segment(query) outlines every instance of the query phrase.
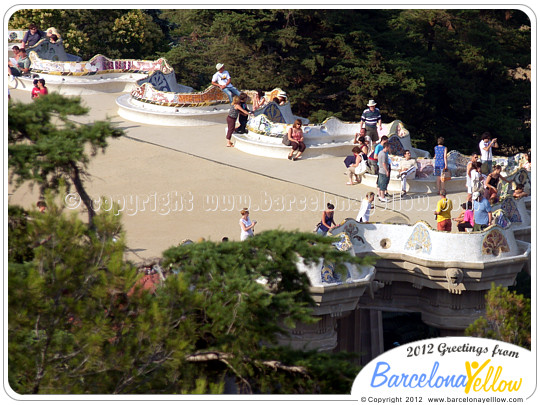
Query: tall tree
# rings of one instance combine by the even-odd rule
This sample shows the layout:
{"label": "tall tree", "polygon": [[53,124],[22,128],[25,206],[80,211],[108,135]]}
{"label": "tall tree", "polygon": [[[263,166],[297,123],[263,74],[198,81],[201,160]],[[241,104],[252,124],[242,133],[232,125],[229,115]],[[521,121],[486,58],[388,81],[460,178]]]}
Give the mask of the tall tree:
{"label": "tall tree", "polygon": [[94,219],[96,230],[92,231],[72,213],[69,217],[49,198],[47,212],[12,210],[14,222],[21,224],[20,228],[9,227],[9,236],[14,241],[9,252],[21,252],[23,244],[31,248],[30,254],[10,256],[8,270],[8,366],[10,386],[19,394],[92,394],[263,393],[267,394],[348,393],[359,369],[347,361],[351,354],[329,354],[291,350],[275,346],[277,333],[287,333],[287,327],[299,322],[313,322],[308,279],[296,269],[296,261],[317,262],[322,257],[337,263],[363,261],[333,248],[332,239],[315,235],[277,231],[264,232],[245,242],[201,243],[173,247],[166,251],[164,261],[156,274],[144,275],[123,259],[125,245],[119,217],[111,212],[99,212]]}
{"label": "tall tree", "polygon": [[493,285],[486,295],[486,316],[478,319],[466,329],[465,333],[469,336],[482,337],[499,340],[514,344],[531,350],[531,300],[504,287]]}
{"label": "tall tree", "polygon": [[55,27],[61,35],[67,52],[80,56],[84,60],[88,60],[99,53],[111,58],[155,59],[157,52],[166,50],[166,38],[160,26],[155,22],[151,16],[142,10],[131,9],[21,9],[14,13],[9,22],[10,29],[26,29],[30,22],[36,23],[44,30],[50,27]]}
{"label": "tall tree", "polygon": [[97,121],[90,124],[78,123],[73,119],[86,115],[89,110],[81,105],[81,98],[69,98],[55,92],[44,97],[36,99],[32,106],[18,102],[10,103],[8,111],[8,163],[10,171],[10,180],[18,186],[27,181],[38,183],[42,192],[47,189],[57,190],[64,183],[75,188],[88,212],[88,220],[91,225],[95,213],[91,198],[86,191],[83,181],[90,158],[100,150],[104,151],[108,145],[108,139],[123,136],[123,130],[114,127],[109,121]]}

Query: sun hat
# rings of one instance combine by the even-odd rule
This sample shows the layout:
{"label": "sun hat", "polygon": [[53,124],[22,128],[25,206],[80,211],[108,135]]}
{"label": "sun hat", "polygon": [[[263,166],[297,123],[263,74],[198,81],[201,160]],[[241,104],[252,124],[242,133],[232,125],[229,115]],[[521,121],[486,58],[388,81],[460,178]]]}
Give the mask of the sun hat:
{"label": "sun hat", "polygon": [[368,104],[367,105],[368,107],[373,106],[375,106],[377,103],[373,100],[369,100]]}
{"label": "sun hat", "polygon": [[222,63],[217,63],[216,65],[216,69],[219,70],[225,65]]}

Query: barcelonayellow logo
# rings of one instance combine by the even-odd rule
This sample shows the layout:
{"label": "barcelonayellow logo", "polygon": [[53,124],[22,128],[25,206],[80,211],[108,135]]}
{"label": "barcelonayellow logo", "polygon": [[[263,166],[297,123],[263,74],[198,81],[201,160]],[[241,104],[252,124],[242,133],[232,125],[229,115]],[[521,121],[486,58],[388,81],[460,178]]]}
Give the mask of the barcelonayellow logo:
{"label": "barcelonayellow logo", "polygon": [[[535,361],[530,351],[508,343],[488,339],[465,337],[447,337],[420,341],[396,347],[374,359],[361,370],[353,385],[352,394],[363,402],[388,403],[405,401],[392,401],[397,398],[407,399],[438,398],[444,393],[445,402],[451,402],[454,397],[458,403],[461,397],[499,397],[510,396],[525,399],[534,393],[536,381],[536,373]],[[436,399],[428,402],[439,402]]]}

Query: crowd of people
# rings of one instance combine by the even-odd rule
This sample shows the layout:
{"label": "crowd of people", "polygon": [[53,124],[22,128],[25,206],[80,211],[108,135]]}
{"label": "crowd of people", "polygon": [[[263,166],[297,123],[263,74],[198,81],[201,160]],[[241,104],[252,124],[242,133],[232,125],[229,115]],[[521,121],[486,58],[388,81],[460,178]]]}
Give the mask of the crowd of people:
{"label": "crowd of people", "polygon": [[24,35],[20,46],[12,46],[13,57],[8,59],[8,73],[11,81],[16,77],[18,77],[29,74],[30,70],[31,62],[27,54],[27,48],[31,48],[44,38],[47,38],[52,44],[61,41],[57,32],[54,28],[47,29],[47,32],[42,31],[35,23],[31,23]]}
{"label": "crowd of people", "polygon": [[[434,174],[440,199],[435,212],[438,230],[451,231],[452,221],[457,222],[458,230],[463,231],[469,228],[476,230],[482,229],[492,223],[491,206],[498,202],[498,186],[500,181],[509,182],[501,173],[502,169],[498,164],[493,167],[493,149],[498,147],[497,138],[492,139],[490,133],[486,132],[482,136],[479,146],[480,158],[478,154],[473,154],[466,170],[467,203],[461,204],[462,211],[457,218],[451,219],[452,201],[447,198],[444,184],[446,178],[450,176],[448,165],[448,150],[442,137],[437,139],[437,144],[434,148]],[[377,174],[377,193],[368,193],[363,201],[357,217],[357,221],[368,222],[375,195],[382,204],[388,202],[388,186],[392,173],[391,160],[389,154],[388,136],[384,135],[379,138],[378,130],[382,130],[382,116],[375,100],[370,100],[361,115],[360,130],[354,137],[353,155],[346,158],[348,185],[361,184],[363,173]],[[233,147],[232,133],[247,133],[246,126],[248,119],[254,113],[248,109],[248,95],[238,90],[232,83],[231,76],[223,63],[218,63],[211,82],[228,96],[230,106],[227,118],[226,147]],[[56,32],[43,32],[34,24],[30,24],[23,38],[21,47],[15,46],[12,49],[14,56],[8,60],[8,73],[12,78],[28,74],[31,64],[25,49],[33,46],[43,38],[48,38],[53,43],[60,40]],[[287,159],[294,161],[301,159],[306,147],[301,120],[297,118],[284,137],[284,143],[292,148]],[[418,166],[409,149],[405,150],[397,171],[396,178],[401,180],[401,198],[407,194],[407,180],[415,177]],[[333,219],[333,207],[330,203],[323,213],[321,222],[317,226],[317,232],[324,235],[336,225]],[[243,239],[253,235],[254,223],[249,220],[249,213],[247,209],[242,211],[241,226]],[[49,93],[44,79],[35,79],[30,98],[36,99]],[[269,103],[261,89],[251,99],[254,111]],[[280,105],[287,103],[287,95],[282,90],[272,101]],[[517,199],[529,195],[522,186],[518,186],[512,195]],[[527,156],[526,170],[530,170],[530,152]]]}

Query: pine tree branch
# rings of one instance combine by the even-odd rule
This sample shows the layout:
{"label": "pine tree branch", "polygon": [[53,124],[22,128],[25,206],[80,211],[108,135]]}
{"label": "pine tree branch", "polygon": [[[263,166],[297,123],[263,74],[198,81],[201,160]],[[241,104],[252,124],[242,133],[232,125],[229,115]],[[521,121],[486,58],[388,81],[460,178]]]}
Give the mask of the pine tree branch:
{"label": "pine tree branch", "polygon": [[[186,360],[190,362],[199,362],[216,361],[220,361],[224,362],[229,359],[233,359],[235,357],[233,354],[220,352],[203,352],[201,353],[193,354],[186,356]],[[254,361],[255,364],[261,365],[273,368],[296,373],[300,373],[306,375],[308,374],[307,370],[303,367],[297,366],[289,366],[285,365],[279,361],[275,360],[269,360],[265,361]],[[250,361],[252,360],[244,356],[244,360]]]}

